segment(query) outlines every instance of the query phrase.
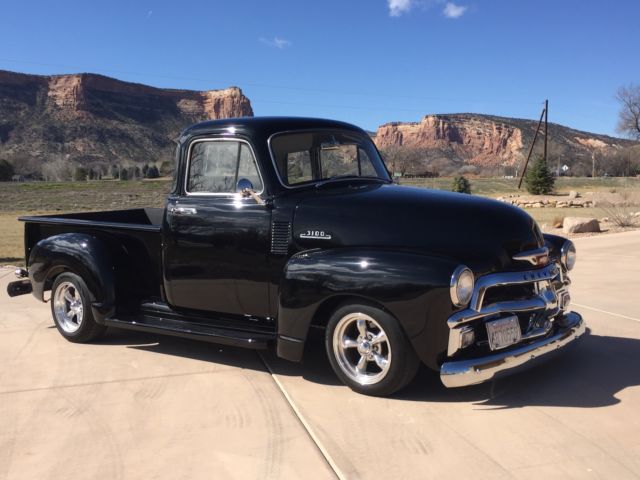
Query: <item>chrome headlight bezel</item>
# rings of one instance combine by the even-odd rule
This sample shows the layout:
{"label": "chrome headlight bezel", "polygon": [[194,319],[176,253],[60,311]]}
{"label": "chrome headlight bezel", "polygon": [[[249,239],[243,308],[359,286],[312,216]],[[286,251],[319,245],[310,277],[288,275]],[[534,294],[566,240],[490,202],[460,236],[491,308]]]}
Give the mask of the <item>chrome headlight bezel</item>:
{"label": "chrome headlight bezel", "polygon": [[573,242],[567,239],[561,248],[561,252],[560,259],[562,264],[566,271],[570,271],[574,268],[576,260],[576,250],[575,246]]}
{"label": "chrome headlight bezel", "polygon": [[475,284],[475,278],[472,271],[464,265],[461,265],[456,268],[451,277],[450,284],[450,296],[453,304],[458,307],[463,307],[468,305],[473,296]]}

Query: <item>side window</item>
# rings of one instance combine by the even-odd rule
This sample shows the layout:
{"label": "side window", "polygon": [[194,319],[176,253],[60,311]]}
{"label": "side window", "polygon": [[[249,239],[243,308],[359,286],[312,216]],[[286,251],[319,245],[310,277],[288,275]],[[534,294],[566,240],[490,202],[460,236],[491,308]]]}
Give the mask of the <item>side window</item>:
{"label": "side window", "polygon": [[232,193],[236,191],[237,182],[239,178],[247,178],[252,182],[256,191],[262,191],[262,185],[255,161],[250,149],[245,143],[234,141],[202,141],[194,144],[191,150],[187,186],[187,193]]}
{"label": "side window", "polygon": [[297,152],[291,152],[287,154],[287,179],[289,184],[299,183],[312,180],[312,172],[310,152],[308,151],[301,151]]}

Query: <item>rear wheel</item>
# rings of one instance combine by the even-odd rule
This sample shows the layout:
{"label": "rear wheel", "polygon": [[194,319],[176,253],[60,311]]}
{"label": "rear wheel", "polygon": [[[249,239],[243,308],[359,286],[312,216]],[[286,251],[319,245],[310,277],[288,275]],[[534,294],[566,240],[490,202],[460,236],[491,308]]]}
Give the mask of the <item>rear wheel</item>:
{"label": "rear wheel", "polygon": [[53,318],[58,331],[69,341],[81,343],[91,341],[102,335],[107,327],[96,323],[92,313],[90,297],[86,284],[79,275],[67,272],[57,276],[52,287],[51,308]]}
{"label": "rear wheel", "polygon": [[395,318],[378,308],[361,304],[349,304],[338,308],[331,317],[327,326],[325,342],[328,356],[335,372],[342,381],[353,390],[368,395],[389,395],[403,388],[415,377],[419,364],[419,359]]}

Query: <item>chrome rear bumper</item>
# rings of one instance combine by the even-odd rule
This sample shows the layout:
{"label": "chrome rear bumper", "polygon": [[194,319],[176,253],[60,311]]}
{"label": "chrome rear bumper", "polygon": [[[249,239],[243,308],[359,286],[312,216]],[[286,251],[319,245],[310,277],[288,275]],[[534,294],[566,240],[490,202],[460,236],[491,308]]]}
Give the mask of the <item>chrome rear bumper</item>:
{"label": "chrome rear bumper", "polygon": [[479,358],[446,362],[440,367],[440,377],[443,384],[447,387],[460,387],[477,384],[501,376],[513,373],[521,369],[528,368],[534,364],[536,360],[548,358],[551,354],[573,343],[586,332],[586,326],[580,314],[573,312],[567,312],[563,317],[563,325],[557,333],[534,342],[506,351]]}

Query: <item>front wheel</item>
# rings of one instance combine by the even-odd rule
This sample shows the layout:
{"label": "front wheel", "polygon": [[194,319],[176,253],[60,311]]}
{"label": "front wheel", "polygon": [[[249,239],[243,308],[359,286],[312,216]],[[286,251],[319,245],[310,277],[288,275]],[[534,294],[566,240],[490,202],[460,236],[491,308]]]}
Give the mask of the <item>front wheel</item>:
{"label": "front wheel", "polygon": [[419,364],[419,359],[395,318],[382,310],[371,306],[360,304],[349,304],[338,308],[331,317],[327,325],[325,341],[328,356],[333,369],[339,378],[354,391],[369,395],[389,395],[403,388],[415,377]]}
{"label": "front wheel", "polygon": [[91,309],[90,296],[86,285],[82,278],[75,274],[67,272],[57,276],[52,286],[51,305],[52,315],[56,326],[61,335],[71,342],[83,343],[91,341],[102,335],[107,328],[95,322]]}

